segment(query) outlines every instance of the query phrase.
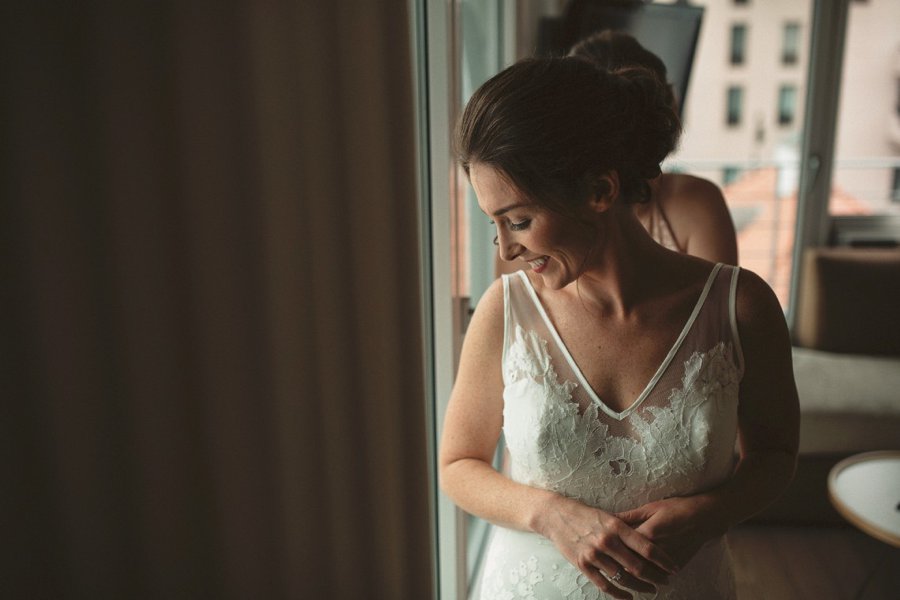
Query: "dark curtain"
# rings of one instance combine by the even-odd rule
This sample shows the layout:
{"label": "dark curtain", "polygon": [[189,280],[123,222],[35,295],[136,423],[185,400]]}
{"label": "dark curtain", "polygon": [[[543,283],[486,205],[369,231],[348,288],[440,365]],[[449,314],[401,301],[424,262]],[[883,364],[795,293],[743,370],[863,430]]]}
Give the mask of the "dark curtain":
{"label": "dark curtain", "polygon": [[12,598],[427,598],[431,587],[413,111],[407,2],[403,0],[157,2],[6,2],[0,12],[2,195],[0,219],[2,294],[2,546],[0,596]]}

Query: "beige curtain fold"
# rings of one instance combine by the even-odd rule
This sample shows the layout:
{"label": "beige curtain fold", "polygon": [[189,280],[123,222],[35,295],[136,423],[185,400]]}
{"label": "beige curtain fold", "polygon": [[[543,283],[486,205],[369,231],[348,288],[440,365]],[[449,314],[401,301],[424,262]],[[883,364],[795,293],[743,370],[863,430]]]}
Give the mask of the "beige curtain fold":
{"label": "beige curtain fold", "polygon": [[232,0],[225,2],[90,2],[4,8],[0,25],[3,96],[2,306],[3,346],[2,516],[8,556],[0,570],[4,596],[60,598],[428,598],[431,581],[413,110],[407,6],[406,0],[318,2]]}

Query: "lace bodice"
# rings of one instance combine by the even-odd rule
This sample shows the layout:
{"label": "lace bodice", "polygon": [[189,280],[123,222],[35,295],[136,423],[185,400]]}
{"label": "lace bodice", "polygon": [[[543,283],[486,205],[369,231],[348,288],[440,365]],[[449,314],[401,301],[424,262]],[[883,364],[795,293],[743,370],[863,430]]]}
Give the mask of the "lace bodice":
{"label": "lace bodice", "polygon": [[[692,494],[718,485],[732,473],[737,425],[738,386],[744,369],[734,314],[734,299],[738,269],[716,265],[679,336],[649,383],[629,407],[616,413],[593,392],[559,335],[524,272],[504,276],[505,328],[503,364],[504,394],[504,433],[511,460],[510,476],[521,483],[557,492],[610,512],[624,511],[658,499]],[[495,584],[505,576],[495,570],[507,562],[498,549],[510,545],[509,539],[525,536],[506,550],[521,559],[510,567],[527,579],[541,579],[530,588],[518,585],[524,580],[517,578],[516,589],[544,589],[545,593],[533,598],[603,598],[598,589],[554,551],[548,541],[533,534],[500,531],[494,537],[486,566],[485,599],[531,597],[499,593],[510,586],[488,587],[492,571]],[[692,562],[707,561],[707,573],[697,585],[708,586],[721,579],[727,588],[730,571],[725,550],[700,552]],[[658,598],[699,597],[687,569]],[[522,554],[522,548],[532,546],[533,554]],[[546,595],[550,583],[558,595]],[[722,574],[708,572],[714,564]]]}

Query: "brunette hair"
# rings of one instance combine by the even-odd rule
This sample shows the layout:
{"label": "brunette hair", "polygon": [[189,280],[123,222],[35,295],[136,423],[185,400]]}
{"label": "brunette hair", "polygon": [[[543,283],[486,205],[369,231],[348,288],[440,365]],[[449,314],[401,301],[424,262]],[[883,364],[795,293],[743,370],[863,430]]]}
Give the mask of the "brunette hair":
{"label": "brunette hair", "polygon": [[659,164],[675,147],[680,131],[680,120],[667,101],[665,84],[648,69],[632,67],[613,72],[602,70],[580,57],[523,59],[491,78],[474,93],[464,111],[456,130],[456,147],[459,161],[468,174],[471,163],[479,163],[495,168],[532,201],[570,215],[574,204],[599,191],[600,177],[612,171],[618,173],[621,199],[630,202],[646,199],[650,191],[647,181],[660,174]]}
{"label": "brunette hair", "polygon": [[672,85],[668,84],[668,76],[666,66],[658,56],[644,47],[632,36],[626,33],[607,29],[592,35],[576,43],[569,51],[569,55],[587,59],[594,63],[598,67],[611,71],[615,71],[630,67],[642,67],[651,71],[663,82],[667,84],[669,101],[672,107],[678,109]]}

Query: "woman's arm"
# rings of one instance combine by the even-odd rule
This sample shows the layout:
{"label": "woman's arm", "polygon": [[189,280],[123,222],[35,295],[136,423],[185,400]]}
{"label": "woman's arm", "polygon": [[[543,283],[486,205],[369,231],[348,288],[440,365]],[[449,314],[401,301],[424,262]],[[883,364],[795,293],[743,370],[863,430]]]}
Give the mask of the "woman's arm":
{"label": "woman's arm", "polygon": [[641,591],[651,591],[652,587],[640,580],[660,584],[667,580],[664,570],[674,570],[674,562],[661,549],[613,515],[552,492],[516,483],[495,470],[491,464],[502,426],[503,392],[501,361],[503,338],[503,284],[499,279],[489,289],[478,304],[464,341],[458,373],[445,418],[439,457],[439,475],[442,489],[459,507],[499,526],[538,533],[550,539],[565,557],[601,589],[618,598],[630,598],[627,593],[613,586],[600,572],[612,577],[621,565],[626,571],[620,583]]}
{"label": "woman's arm", "polygon": [[768,506],[783,492],[793,477],[798,446],[799,414],[798,398],[793,375],[790,339],[780,304],[769,286],[752,272],[742,270],[739,279],[737,305],[738,328],[744,355],[745,371],[741,382],[738,414],[740,459],[733,476],[728,482],[708,492],[684,498],[673,498],[648,504],[619,516],[668,550],[683,565],[704,542],[725,532]]}
{"label": "woman's arm", "polygon": [[793,478],[799,442],[799,402],[794,379],[790,338],[780,303],[771,288],[754,273],[742,269],[738,287],[737,310],[739,333],[744,354],[745,370],[740,388],[739,423],[740,462],[731,483],[715,493],[721,505],[721,528],[727,528],[752,516],[773,502],[784,490]]}
{"label": "woman's arm", "polygon": [[503,285],[498,278],[479,301],[465,336],[457,375],[445,417],[439,454],[439,476],[442,489],[458,505],[466,511],[502,526],[532,532],[541,506],[551,493],[514,483],[493,468],[492,461],[502,428],[503,388],[501,369],[503,334]]}

